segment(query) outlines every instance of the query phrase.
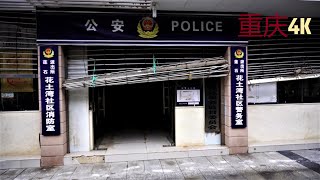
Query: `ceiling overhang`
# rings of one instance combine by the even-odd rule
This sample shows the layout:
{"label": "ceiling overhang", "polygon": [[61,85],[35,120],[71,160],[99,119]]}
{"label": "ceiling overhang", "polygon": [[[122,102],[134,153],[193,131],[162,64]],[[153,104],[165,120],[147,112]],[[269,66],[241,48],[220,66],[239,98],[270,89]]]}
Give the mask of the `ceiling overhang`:
{"label": "ceiling overhang", "polygon": [[152,0],[0,0],[0,10],[12,10],[14,11],[19,10],[34,11],[38,8],[100,8],[125,9],[143,9],[141,10],[151,9],[151,6]]}
{"label": "ceiling overhang", "polygon": [[129,9],[152,10],[154,5],[157,10],[175,11],[220,12],[236,13],[240,12],[257,13],[263,15],[273,15],[277,13],[280,15],[292,17],[320,17],[320,1],[316,0],[266,0],[262,1],[250,0],[173,0],[103,0],[0,0],[0,10],[7,10],[12,11],[21,10],[34,11],[38,8],[89,8],[112,9]]}

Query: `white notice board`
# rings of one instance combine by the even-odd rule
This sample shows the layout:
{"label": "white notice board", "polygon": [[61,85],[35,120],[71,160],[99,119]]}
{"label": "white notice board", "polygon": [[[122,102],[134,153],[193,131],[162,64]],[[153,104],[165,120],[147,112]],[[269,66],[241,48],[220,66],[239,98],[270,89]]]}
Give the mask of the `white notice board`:
{"label": "white notice board", "polygon": [[188,103],[188,105],[199,104],[200,102],[200,90],[198,89],[194,89],[190,90],[186,89],[187,90],[177,90],[177,101],[178,103],[182,103],[183,102]]}
{"label": "white notice board", "polygon": [[249,85],[248,92],[248,103],[276,103],[277,101],[277,84],[276,82],[273,82],[269,83],[253,84]]}

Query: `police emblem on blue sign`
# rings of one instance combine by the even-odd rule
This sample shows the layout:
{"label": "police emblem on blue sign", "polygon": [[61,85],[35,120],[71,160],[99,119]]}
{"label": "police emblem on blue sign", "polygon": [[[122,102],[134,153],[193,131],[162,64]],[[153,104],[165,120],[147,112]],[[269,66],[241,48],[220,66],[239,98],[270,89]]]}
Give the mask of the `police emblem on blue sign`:
{"label": "police emblem on blue sign", "polygon": [[41,95],[41,106],[42,128],[42,135],[47,136],[52,136],[60,134],[60,118],[59,95],[59,85],[58,56],[55,54],[58,53],[58,46],[40,46],[40,52],[42,52],[40,56],[40,73]]}
{"label": "police emblem on blue sign", "polygon": [[246,94],[247,88],[247,74],[246,65],[247,61],[246,54],[246,47],[231,47],[231,71],[231,123],[231,127],[234,128],[245,128],[247,125],[247,98]]}
{"label": "police emblem on blue sign", "polygon": [[137,28],[137,32],[138,32],[140,37],[150,39],[150,38],[154,38],[158,36],[157,34],[159,31],[159,27],[157,23],[153,18],[149,17],[143,17],[139,22]]}
{"label": "police emblem on blue sign", "polygon": [[46,58],[52,58],[54,55],[54,51],[50,48],[46,48],[43,52],[43,56]]}
{"label": "police emblem on blue sign", "polygon": [[237,59],[242,58],[243,58],[244,54],[244,53],[241,49],[237,49],[234,53],[235,58],[239,58]]}

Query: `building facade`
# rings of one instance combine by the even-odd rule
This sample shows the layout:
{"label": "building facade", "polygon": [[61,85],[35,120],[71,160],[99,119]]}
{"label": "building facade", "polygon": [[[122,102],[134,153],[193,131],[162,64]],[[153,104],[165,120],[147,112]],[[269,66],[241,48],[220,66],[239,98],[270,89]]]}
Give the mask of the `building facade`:
{"label": "building facade", "polygon": [[[2,43],[1,52],[1,110],[0,115],[1,131],[1,168],[29,166],[47,166],[79,163],[153,159],[169,157],[187,157],[220,154],[232,154],[301,148],[312,148],[319,147],[320,131],[320,90],[318,49],[320,45],[317,36],[289,38],[285,40],[278,36],[265,40],[240,38],[240,29],[239,14],[213,13],[158,12],[155,19],[149,11],[112,11],[90,10],[85,11],[40,9],[35,13],[25,13],[3,12],[1,16]],[[147,149],[140,149],[141,144]]]}

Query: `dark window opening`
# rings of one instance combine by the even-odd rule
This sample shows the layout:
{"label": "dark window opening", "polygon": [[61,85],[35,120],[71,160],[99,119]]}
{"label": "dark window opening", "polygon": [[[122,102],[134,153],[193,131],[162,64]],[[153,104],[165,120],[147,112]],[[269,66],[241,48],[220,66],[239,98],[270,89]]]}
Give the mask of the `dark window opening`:
{"label": "dark window opening", "polygon": [[[39,109],[38,90],[38,79],[26,78],[0,78],[1,81],[0,86],[0,92],[1,96],[0,99],[0,111],[18,111],[33,110],[37,110]],[[15,87],[13,83],[15,83],[20,87]],[[21,85],[18,84],[21,83],[25,83]],[[16,92],[19,91],[21,92]]]}
{"label": "dark window opening", "polygon": [[309,103],[320,102],[320,78],[316,78],[318,79],[309,79],[301,80],[289,81],[279,82],[277,83],[278,95],[278,103]]}

